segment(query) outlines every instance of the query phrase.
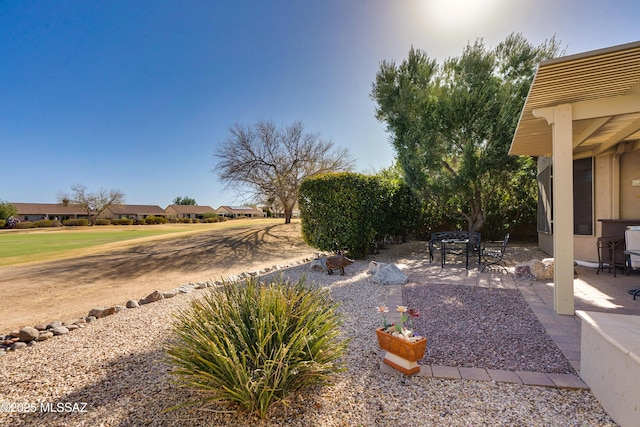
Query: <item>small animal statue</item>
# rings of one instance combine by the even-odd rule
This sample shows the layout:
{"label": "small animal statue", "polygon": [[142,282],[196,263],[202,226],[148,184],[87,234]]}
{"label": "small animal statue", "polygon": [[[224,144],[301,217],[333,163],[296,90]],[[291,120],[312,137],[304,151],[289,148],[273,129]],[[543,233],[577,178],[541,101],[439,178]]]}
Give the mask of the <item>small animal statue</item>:
{"label": "small animal statue", "polygon": [[344,276],[344,268],[349,265],[353,263],[354,261],[348,258],[343,255],[333,255],[325,258],[326,269],[329,275],[333,274],[334,269],[340,269],[340,274]]}

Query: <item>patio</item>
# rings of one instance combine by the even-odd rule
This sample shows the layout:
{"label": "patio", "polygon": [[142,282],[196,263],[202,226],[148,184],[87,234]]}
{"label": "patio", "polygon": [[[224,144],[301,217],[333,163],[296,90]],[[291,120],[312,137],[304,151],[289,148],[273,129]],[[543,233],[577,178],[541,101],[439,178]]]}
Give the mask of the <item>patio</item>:
{"label": "patio", "polygon": [[[430,284],[445,284],[502,288],[507,289],[518,289],[544,327],[547,333],[554,341],[577,372],[580,372],[581,319],[577,316],[555,314],[553,302],[553,281],[544,282],[527,279],[514,279],[513,273],[515,264],[512,260],[508,265],[511,274],[507,275],[504,270],[496,268],[490,271],[480,272],[476,265],[470,264],[467,270],[463,263],[447,264],[443,269],[437,259],[430,264],[426,255],[423,259],[417,258],[403,260],[404,270],[411,282]],[[640,274],[636,271],[627,276],[619,272],[615,278],[613,273],[601,272],[596,275],[596,268],[576,266],[577,278],[574,279],[575,299],[575,309],[580,310],[619,314],[640,315],[640,298],[635,299],[627,292],[631,289],[640,288]],[[401,285],[389,288],[388,306],[402,305],[402,296]],[[435,372],[421,372],[422,375],[437,376],[448,378],[465,378],[464,372],[437,368],[442,375]],[[547,379],[538,379],[545,384],[533,383],[537,385],[562,386],[557,384],[547,384]],[[530,251],[534,260],[536,252],[536,248],[524,248],[525,251]],[[478,374],[469,372],[472,376]]]}

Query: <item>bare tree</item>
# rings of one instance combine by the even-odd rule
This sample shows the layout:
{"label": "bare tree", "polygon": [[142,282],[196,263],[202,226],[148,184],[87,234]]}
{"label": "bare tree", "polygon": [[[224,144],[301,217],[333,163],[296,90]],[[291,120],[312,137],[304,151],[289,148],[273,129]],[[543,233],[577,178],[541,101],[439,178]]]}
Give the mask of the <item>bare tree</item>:
{"label": "bare tree", "polygon": [[279,130],[272,121],[259,121],[253,127],[236,124],[229,130],[231,135],[217,150],[215,156],[220,159],[216,169],[220,179],[227,187],[249,192],[249,198],[256,200],[275,199],[284,211],[285,223],[290,223],[293,210],[297,201],[300,184],[305,178],[324,173],[351,170],[352,161],[346,149],[335,150],[332,142],[321,139],[319,133],[305,133],[301,122],[296,122]]}
{"label": "bare tree", "polygon": [[106,190],[101,188],[98,192],[92,193],[87,192],[86,187],[82,185],[75,185],[71,187],[72,194],[63,194],[58,196],[60,202],[65,206],[77,206],[83,208],[88,214],[90,225],[95,225],[98,216],[110,206],[119,205],[124,202],[124,194],[120,191],[116,189]]}

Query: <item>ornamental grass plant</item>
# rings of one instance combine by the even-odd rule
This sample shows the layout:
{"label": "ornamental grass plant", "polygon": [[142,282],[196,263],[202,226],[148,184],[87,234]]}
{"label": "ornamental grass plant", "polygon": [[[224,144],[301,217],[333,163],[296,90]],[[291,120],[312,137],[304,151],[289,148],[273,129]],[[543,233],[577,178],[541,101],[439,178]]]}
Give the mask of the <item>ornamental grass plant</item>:
{"label": "ornamental grass plant", "polygon": [[213,401],[227,401],[234,402],[264,418],[271,404],[287,399],[290,393],[308,386],[331,384],[331,374],[344,370],[341,358],[348,344],[347,340],[341,338],[341,321],[336,304],[331,301],[326,290],[306,286],[305,278],[294,284],[288,283],[280,276],[269,282],[261,282],[253,277],[244,283],[227,283],[191,303],[188,308],[176,314],[173,329],[175,338],[167,351],[170,364],[174,366],[173,372],[181,385],[197,392],[202,398],[192,403],[205,403]]}

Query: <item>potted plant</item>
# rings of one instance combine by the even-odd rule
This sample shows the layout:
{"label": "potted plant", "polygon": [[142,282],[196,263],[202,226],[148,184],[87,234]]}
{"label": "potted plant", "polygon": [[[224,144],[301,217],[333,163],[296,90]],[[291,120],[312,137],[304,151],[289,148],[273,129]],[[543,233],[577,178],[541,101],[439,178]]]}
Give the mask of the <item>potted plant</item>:
{"label": "potted plant", "polygon": [[[390,310],[385,306],[381,306],[377,308],[383,319],[383,327],[376,330],[379,346],[385,351],[385,355],[383,359],[384,363],[408,375],[412,375],[420,371],[417,361],[423,358],[426,349],[427,338],[414,334],[413,330],[412,319],[419,316],[419,312],[414,309],[409,309],[404,306],[399,306],[395,309],[400,313],[400,321],[396,324],[389,324],[386,318],[386,314]],[[404,325],[408,320],[411,330]]]}

